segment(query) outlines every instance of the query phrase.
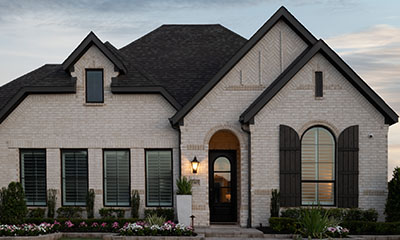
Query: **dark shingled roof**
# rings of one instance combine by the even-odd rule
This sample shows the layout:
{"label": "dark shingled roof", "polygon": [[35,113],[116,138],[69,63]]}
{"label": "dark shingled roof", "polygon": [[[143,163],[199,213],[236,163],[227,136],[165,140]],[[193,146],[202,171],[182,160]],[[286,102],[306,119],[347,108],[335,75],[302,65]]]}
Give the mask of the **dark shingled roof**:
{"label": "dark shingled roof", "polygon": [[9,101],[22,89],[28,87],[63,87],[74,86],[74,82],[69,74],[63,70],[61,64],[46,64],[39,68],[16,79],[4,85],[0,89],[0,110],[4,108]]}
{"label": "dark shingled roof", "polygon": [[155,86],[160,86],[166,89],[182,106],[186,104],[197,91],[203,87],[246,42],[246,39],[235,33],[220,25],[163,25],[139,39],[120,49],[119,52],[127,62],[128,74],[120,76],[113,81],[113,86],[138,86],[142,87]]}

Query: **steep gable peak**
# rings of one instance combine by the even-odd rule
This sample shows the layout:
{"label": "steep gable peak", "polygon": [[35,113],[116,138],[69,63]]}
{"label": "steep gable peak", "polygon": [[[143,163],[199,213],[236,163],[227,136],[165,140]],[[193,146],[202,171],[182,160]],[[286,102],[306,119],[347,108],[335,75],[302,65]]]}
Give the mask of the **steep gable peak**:
{"label": "steep gable peak", "polygon": [[73,71],[73,66],[91,46],[95,46],[114,64],[116,69],[120,72],[125,73],[127,72],[126,68],[121,60],[112,49],[114,47],[109,43],[104,44],[96,35],[91,31],[78,46],[68,57],[62,64],[64,71]]}

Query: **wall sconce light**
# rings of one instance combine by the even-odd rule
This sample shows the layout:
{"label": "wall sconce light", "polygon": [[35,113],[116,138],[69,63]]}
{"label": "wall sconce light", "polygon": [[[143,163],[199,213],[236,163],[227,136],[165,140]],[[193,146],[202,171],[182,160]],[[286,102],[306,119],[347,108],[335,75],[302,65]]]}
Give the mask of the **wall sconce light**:
{"label": "wall sconce light", "polygon": [[192,169],[192,173],[196,173],[195,174],[197,173],[200,162],[197,160],[196,155],[192,161],[191,160]]}

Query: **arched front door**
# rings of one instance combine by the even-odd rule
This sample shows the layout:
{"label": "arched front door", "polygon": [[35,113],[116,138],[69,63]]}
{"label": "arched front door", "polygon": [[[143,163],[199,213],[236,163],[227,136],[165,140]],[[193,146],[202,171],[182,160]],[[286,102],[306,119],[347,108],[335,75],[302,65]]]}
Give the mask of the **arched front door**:
{"label": "arched front door", "polygon": [[210,216],[210,222],[237,222],[237,205],[236,201],[237,197],[236,166],[236,150],[210,150],[209,153],[209,194]]}

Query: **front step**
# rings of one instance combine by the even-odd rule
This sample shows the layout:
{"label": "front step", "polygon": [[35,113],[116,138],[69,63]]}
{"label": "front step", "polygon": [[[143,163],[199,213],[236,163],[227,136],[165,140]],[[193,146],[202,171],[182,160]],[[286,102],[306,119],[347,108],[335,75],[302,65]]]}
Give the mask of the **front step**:
{"label": "front step", "polygon": [[212,237],[213,238],[239,238],[243,239],[256,238],[263,238],[264,234],[260,231],[256,229],[250,228],[243,228],[236,226],[213,226],[209,227],[199,227],[195,229],[195,233],[196,232],[200,234],[204,234],[206,238]]}

